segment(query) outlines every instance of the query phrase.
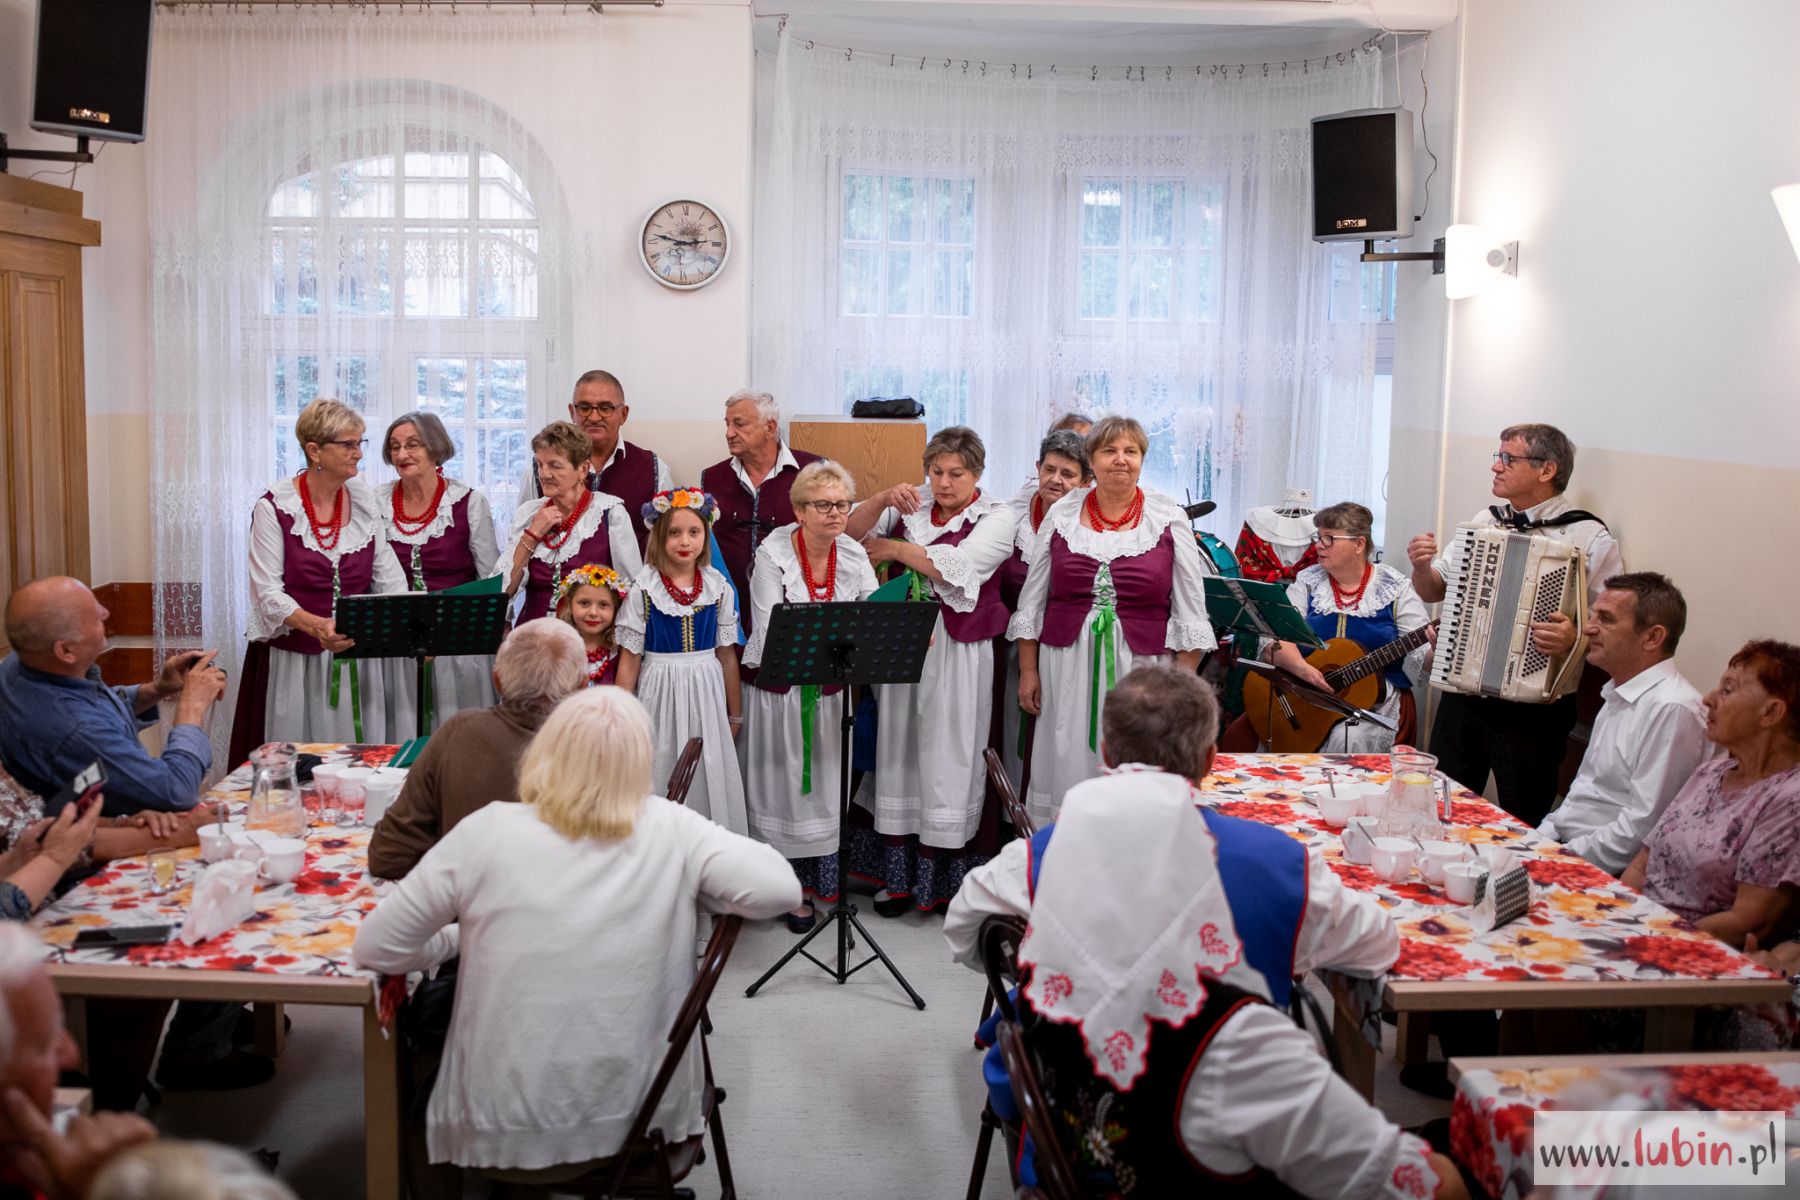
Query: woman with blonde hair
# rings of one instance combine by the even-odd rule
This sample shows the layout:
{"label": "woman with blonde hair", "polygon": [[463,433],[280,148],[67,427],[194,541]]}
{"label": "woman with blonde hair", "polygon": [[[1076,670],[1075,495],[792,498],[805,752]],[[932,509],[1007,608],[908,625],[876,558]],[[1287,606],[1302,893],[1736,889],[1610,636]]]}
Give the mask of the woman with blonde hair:
{"label": "woman with blonde hair", "polygon": [[[549,1185],[575,1177],[618,1150],[661,1058],[660,1048],[695,974],[694,937],[699,909],[767,919],[800,904],[800,884],[779,854],[653,793],[650,721],[644,706],[623,689],[593,687],[560,702],[526,750],[520,768],[517,804],[488,804],[456,825],[361,924],[353,953],[358,965],[392,975],[421,970],[461,954],[457,993],[441,1070],[426,1113],[429,1159],[507,1173],[513,1182]],[[659,1106],[655,1122],[673,1141],[700,1133],[701,1050],[697,1039]]]}
{"label": "woman with blonde hair", "polygon": [[230,743],[231,762],[242,762],[252,750],[271,738],[299,742],[382,742],[416,730],[410,695],[385,687],[386,672],[362,662],[334,657],[353,643],[335,629],[340,596],[407,591],[408,581],[387,539],[373,493],[357,476],[366,444],[364,420],[354,409],[334,399],[317,399],[297,416],[294,432],[306,464],[297,476],[277,482],[252,507],[248,569],[251,597],[246,653]]}
{"label": "woman with blonde hair", "polygon": [[835,461],[810,462],[796,473],[788,496],[798,521],[779,527],[763,539],[755,555],[749,590],[752,635],[744,652],[744,734],[739,746],[751,834],[779,849],[792,863],[808,897],[806,912],[790,914],[788,923],[793,932],[806,932],[814,922],[812,897],[830,903],[837,899],[837,857],[839,842],[838,769],[842,732],[836,715],[838,687],[769,687],[756,682],[754,669],[762,663],[769,615],[776,604],[864,600],[878,585],[866,552],[845,530],[854,498],[854,479]]}

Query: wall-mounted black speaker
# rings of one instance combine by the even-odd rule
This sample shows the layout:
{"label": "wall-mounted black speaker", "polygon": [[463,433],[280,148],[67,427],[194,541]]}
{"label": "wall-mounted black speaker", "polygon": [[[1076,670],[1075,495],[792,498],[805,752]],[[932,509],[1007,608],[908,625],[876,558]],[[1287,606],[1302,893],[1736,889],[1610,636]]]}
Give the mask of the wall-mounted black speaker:
{"label": "wall-mounted black speaker", "polygon": [[1397,108],[1352,111],[1312,119],[1313,220],[1315,241],[1376,240],[1410,237],[1413,229],[1412,198],[1413,113]]}
{"label": "wall-mounted black speaker", "polygon": [[38,0],[35,90],[31,127],[36,130],[135,143],[144,139],[153,0]]}

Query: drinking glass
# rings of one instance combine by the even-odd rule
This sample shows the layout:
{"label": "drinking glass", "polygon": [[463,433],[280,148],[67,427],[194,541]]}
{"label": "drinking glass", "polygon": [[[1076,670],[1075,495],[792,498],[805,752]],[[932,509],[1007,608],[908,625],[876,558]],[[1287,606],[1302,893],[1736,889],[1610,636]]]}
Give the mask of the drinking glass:
{"label": "drinking glass", "polygon": [[356,826],[362,823],[366,799],[366,784],[359,780],[339,779],[336,819],[336,824],[340,826]]}
{"label": "drinking glass", "polygon": [[148,851],[146,855],[146,869],[148,880],[148,891],[154,895],[166,895],[174,890],[177,874],[177,858],[174,848],[156,848]]}

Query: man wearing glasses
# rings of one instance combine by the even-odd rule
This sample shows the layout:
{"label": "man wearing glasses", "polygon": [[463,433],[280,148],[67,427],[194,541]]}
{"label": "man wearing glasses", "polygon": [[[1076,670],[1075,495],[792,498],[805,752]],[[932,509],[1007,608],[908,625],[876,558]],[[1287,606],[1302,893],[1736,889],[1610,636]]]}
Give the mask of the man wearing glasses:
{"label": "man wearing glasses", "polygon": [[716,499],[721,514],[713,527],[714,542],[738,596],[741,627],[748,636],[753,611],[747,601],[750,572],[758,545],[771,531],[797,521],[789,493],[800,467],[820,459],[818,455],[791,449],[780,436],[780,408],[771,393],[746,389],[735,392],[725,400],[725,433],[729,457],[707,468],[701,476],[702,488]]}
{"label": "man wearing glasses", "polygon": [[[569,409],[569,420],[581,428],[591,439],[593,451],[586,483],[590,491],[604,492],[620,498],[629,513],[637,513],[655,494],[674,488],[667,466],[652,452],[621,439],[620,433],[630,414],[619,379],[608,371],[596,369],[585,372],[577,379]],[[520,503],[543,497],[534,460],[520,483]],[[649,531],[636,519],[630,521],[642,551]]]}
{"label": "man wearing glasses", "polygon": [[[1493,773],[1501,806],[1529,825],[1540,824],[1554,802],[1567,739],[1576,722],[1576,697],[1572,694],[1548,704],[1533,704],[1458,693],[1439,693],[1430,746],[1444,773],[1479,794]],[[1558,428],[1542,424],[1519,424],[1504,429],[1492,466],[1492,494],[1502,502],[1472,517],[1471,523],[1512,526],[1580,547],[1585,554],[1592,604],[1608,579],[1625,571],[1618,545],[1603,522],[1575,509],[1564,494],[1572,474],[1576,448]],[[1414,590],[1428,603],[1440,602],[1446,594],[1445,573],[1450,569],[1432,533],[1415,536],[1408,544]],[[1577,641],[1577,629],[1568,617],[1558,613],[1546,621],[1532,623],[1532,645],[1547,655],[1565,654]]]}

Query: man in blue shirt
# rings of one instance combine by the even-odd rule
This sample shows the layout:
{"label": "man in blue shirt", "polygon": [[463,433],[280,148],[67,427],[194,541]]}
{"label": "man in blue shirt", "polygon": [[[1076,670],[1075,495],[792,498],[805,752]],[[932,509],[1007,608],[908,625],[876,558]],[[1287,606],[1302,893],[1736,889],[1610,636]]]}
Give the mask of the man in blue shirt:
{"label": "man in blue shirt", "polygon": [[[107,610],[84,584],[71,577],[51,577],[27,584],[12,595],[5,608],[5,630],[14,652],[0,662],[0,759],[20,783],[48,798],[53,797],[83,769],[98,759],[106,770],[105,813],[122,816],[143,810],[182,811],[194,808],[213,750],[202,724],[225,688],[225,673],[210,665],[216,651],[192,651],[169,657],[156,681],[133,687],[110,687],[102,682],[95,662],[105,646]],[[156,722],[159,702],[176,699],[175,721],[161,756],[150,754],[138,740],[138,732]]]}

